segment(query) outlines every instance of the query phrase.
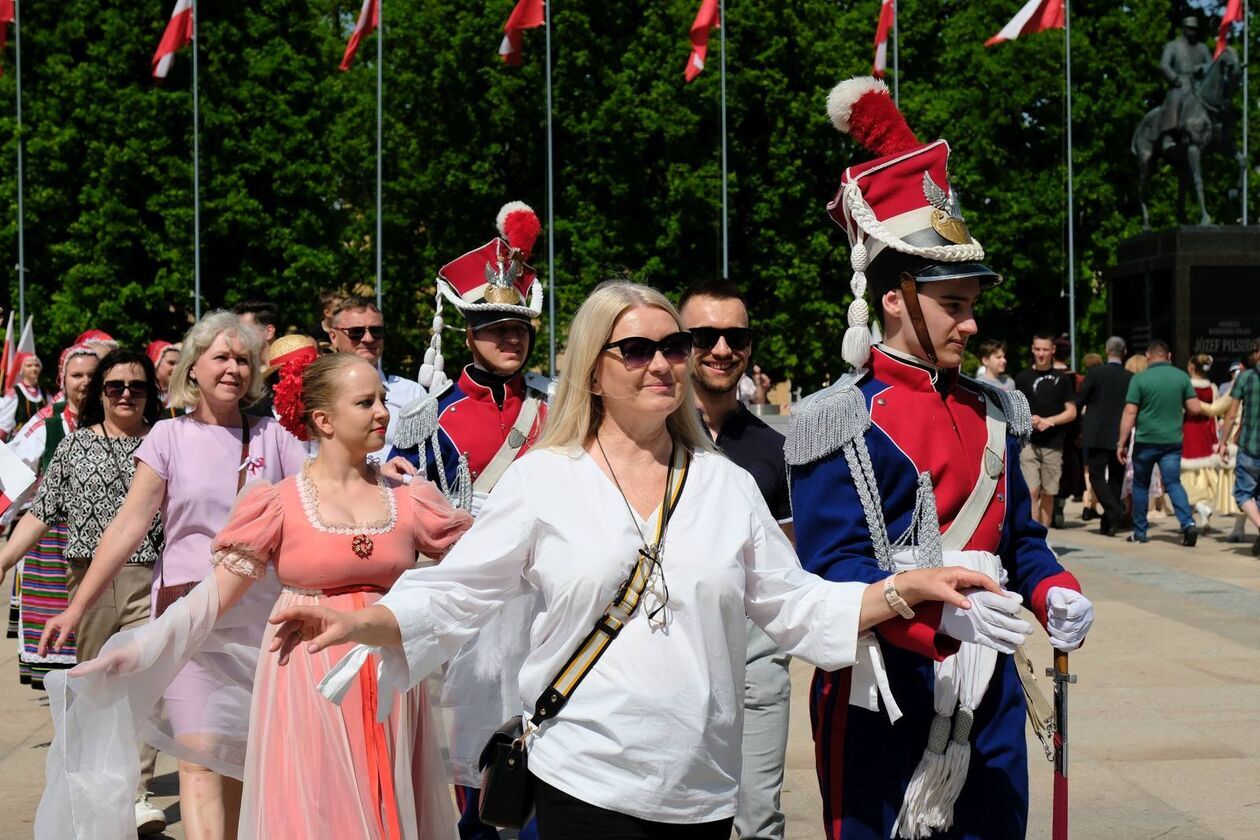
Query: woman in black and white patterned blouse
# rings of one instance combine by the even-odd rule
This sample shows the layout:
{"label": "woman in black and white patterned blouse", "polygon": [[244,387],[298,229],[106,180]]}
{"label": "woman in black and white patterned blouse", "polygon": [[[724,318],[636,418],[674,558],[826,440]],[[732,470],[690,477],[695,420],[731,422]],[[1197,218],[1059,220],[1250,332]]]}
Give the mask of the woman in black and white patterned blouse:
{"label": "woman in black and white patterned blouse", "polygon": [[[161,407],[153,365],[144,354],[121,349],[107,353],[91,378],[82,405],[79,427],[58,444],[31,506],[0,553],[0,566],[7,573],[55,522],[69,526],[66,550],[71,598],[81,582],[102,535],[123,504],[135,472],[134,453],[158,418]],[[85,613],[76,630],[80,662],[94,658],[107,640],[118,631],[149,622],[153,566],[163,548],[163,531],[160,514],[155,517],[143,541],[104,595]],[[156,750],[142,745],[140,789],[136,792],[138,825],[142,810],[151,829],[163,814],[147,802],[147,783],[151,779]]]}

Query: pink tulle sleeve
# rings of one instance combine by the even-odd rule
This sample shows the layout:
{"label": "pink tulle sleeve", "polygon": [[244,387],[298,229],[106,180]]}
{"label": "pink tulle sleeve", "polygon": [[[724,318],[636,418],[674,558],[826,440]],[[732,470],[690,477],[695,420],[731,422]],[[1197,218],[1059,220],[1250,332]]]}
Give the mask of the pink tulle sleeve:
{"label": "pink tulle sleeve", "polygon": [[226,526],[221,530],[212,543],[212,564],[223,566],[234,573],[262,581],[268,563],[279,549],[283,524],[283,508],[277,487],[265,481],[259,481],[246,487],[237,499]]}
{"label": "pink tulle sleeve", "polygon": [[472,524],[472,517],[466,512],[453,508],[432,482],[417,478],[406,489],[412,506],[415,547],[417,551],[433,559],[439,559]]}

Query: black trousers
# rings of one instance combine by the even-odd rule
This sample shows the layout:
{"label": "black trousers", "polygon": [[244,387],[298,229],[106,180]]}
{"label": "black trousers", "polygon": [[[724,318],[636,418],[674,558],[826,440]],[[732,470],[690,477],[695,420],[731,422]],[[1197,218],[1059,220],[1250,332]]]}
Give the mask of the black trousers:
{"label": "black trousers", "polygon": [[1104,527],[1108,525],[1120,526],[1124,519],[1125,514],[1121,498],[1125,469],[1116,456],[1115,449],[1092,447],[1088,449],[1088,469],[1092,488],[1104,510],[1102,523]]}
{"label": "black trousers", "polygon": [[538,780],[535,791],[535,812],[540,840],[661,840],[729,840],[734,818],[699,824],[677,824],[653,822],[591,805]]}

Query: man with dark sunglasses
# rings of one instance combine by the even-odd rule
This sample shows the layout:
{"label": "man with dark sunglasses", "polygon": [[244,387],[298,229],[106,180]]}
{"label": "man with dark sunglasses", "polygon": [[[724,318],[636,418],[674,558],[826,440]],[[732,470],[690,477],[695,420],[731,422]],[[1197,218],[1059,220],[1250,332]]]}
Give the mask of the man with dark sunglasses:
{"label": "man with dark sunglasses", "polygon": [[386,461],[392,449],[398,424],[398,417],[406,406],[425,395],[425,391],[416,381],[393,374],[385,374],[379,367],[385,344],[385,331],[382,313],[374,301],[366,297],[351,296],[343,299],[333,310],[328,333],[333,352],[355,353],[377,368],[386,390],[385,401],[390,413],[384,446],[373,455],[380,462]]}
{"label": "man with dark sunglasses", "polygon": [[[799,556],[804,568],[833,581],[882,582],[885,597],[899,617],[878,625],[861,647],[855,668],[816,674],[810,695],[827,840],[877,840],[920,837],[1023,837],[1027,834],[1028,786],[1024,697],[1013,653],[1034,629],[1019,616],[1025,605],[1047,630],[1053,647],[1069,652],[1081,644],[1093,621],[1093,608],[1046,543],[1046,530],[1032,518],[1029,490],[1018,463],[1034,423],[1024,396],[962,377],[959,369],[967,341],[978,330],[972,308],[983,291],[1001,282],[965,223],[948,179],[949,147],[943,139],[924,144],[913,135],[881,82],[868,78],[841,82],[827,100],[834,124],[877,156],[846,168],[829,214],[848,233],[853,295],[840,351],[854,371],[795,406],[786,447]],[[969,591],[970,609],[927,603],[910,610],[896,591],[899,571],[954,563],[984,573],[1009,592]],[[872,346],[871,311],[883,324],[884,340]]]}
{"label": "man with dark sunglasses", "polygon": [[[504,205],[497,219],[500,236],[441,267],[437,280],[438,299],[432,341],[419,377],[429,395],[404,409],[391,464],[408,473],[423,471],[454,503],[476,515],[501,476],[537,440],[546,417],[549,379],[524,372],[536,336],[533,320],[541,314],[543,291],[535,271],[527,262],[540,228],[536,214],[521,202]],[[448,665],[442,701],[452,712],[449,752],[461,814],[459,829],[461,840],[498,840],[498,830],[480,821],[478,756],[492,732],[518,711],[520,696],[516,676],[528,650],[529,628],[536,606],[532,595],[514,599]],[[452,305],[465,317],[465,341],[473,360],[452,381],[446,377],[441,349],[443,303]],[[518,835],[524,840],[538,836],[532,824]],[[626,347],[622,353],[643,353],[645,348]]]}
{"label": "man with dark sunglasses", "polygon": [[[739,287],[725,280],[711,280],[694,283],[681,297],[679,309],[683,322],[692,335],[694,366],[692,377],[701,418],[718,447],[729,459],[752,475],[773,515],[788,536],[793,537],[792,516],[783,450],[784,437],[757,417],[738,399],[738,386],[748,367],[753,345],[746,300]],[[788,658],[761,628],[749,619],[744,701],[743,757],[735,826],[741,840],[783,840],[786,821],[780,807],[788,733],[791,687]]]}

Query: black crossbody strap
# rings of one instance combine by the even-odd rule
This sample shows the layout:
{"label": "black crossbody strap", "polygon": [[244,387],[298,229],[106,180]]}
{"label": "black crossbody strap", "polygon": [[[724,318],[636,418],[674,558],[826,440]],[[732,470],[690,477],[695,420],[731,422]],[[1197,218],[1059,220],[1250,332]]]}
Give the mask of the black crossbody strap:
{"label": "black crossbody strap", "polygon": [[[568,701],[572,694],[637,610],[651,574],[655,560],[647,547],[642,547],[639,552],[629,577],[623,582],[614,598],[574,653],[556,675],[536,701],[532,722],[535,727],[556,716]],[[687,448],[675,445],[654,544],[659,549],[669,521],[678,504],[689,473],[691,455]]]}

